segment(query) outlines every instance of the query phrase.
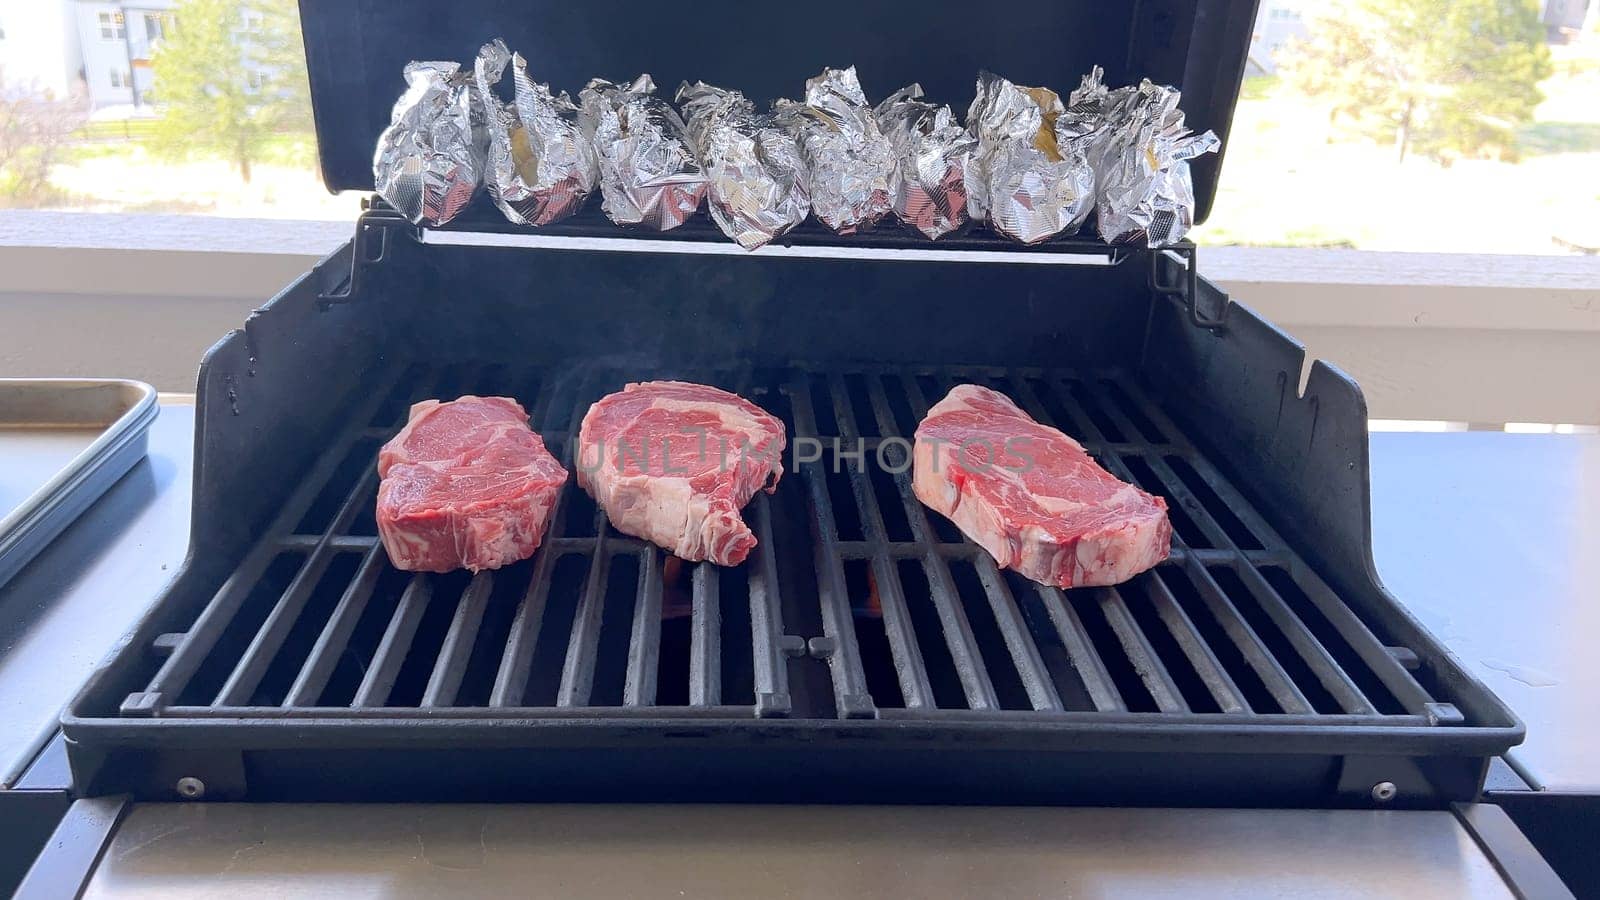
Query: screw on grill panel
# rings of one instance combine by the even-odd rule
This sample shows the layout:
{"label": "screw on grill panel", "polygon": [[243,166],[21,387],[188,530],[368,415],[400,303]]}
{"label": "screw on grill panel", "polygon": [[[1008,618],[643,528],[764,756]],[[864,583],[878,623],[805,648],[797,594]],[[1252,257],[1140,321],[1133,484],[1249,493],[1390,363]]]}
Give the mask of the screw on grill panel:
{"label": "screw on grill panel", "polygon": [[185,776],[178,779],[175,785],[175,789],[179,796],[191,800],[202,799],[206,792],[206,786],[201,779],[191,776]]}
{"label": "screw on grill panel", "polygon": [[1385,803],[1393,800],[1397,795],[1399,791],[1393,782],[1385,781],[1374,785],[1371,791],[1371,795],[1374,800],[1381,803]]}

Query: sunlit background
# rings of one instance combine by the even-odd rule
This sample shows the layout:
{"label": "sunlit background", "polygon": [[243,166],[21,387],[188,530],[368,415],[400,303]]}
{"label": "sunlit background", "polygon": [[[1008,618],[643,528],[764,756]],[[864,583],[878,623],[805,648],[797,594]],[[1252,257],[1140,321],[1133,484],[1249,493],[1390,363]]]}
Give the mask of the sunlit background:
{"label": "sunlit background", "polygon": [[[1592,0],[1263,0],[1213,217],[1193,235],[1204,244],[1540,254],[1600,253],[1600,17]],[[352,220],[360,198],[329,196],[319,181],[295,4],[289,0],[152,0],[123,4],[61,0],[0,0],[0,207],[110,212]]]}

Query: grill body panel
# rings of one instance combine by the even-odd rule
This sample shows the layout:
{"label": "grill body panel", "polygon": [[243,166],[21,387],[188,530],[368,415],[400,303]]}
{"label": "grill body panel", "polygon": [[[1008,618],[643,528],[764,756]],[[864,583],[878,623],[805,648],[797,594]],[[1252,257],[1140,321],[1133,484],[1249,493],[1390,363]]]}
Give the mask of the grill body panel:
{"label": "grill body panel", "polygon": [[[1231,309],[1226,329],[1197,328],[1181,302],[1150,290],[1143,266],[758,257],[431,246],[394,238],[342,303],[324,301],[359,250],[346,246],[210,352],[201,373],[193,550],[185,569],[122,651],[95,675],[63,720],[81,787],[166,798],[179,777],[201,777],[210,797],[333,799],[662,799],[1318,805],[1367,804],[1376,781],[1399,785],[1398,804],[1435,805],[1476,794],[1487,758],[1520,740],[1521,726],[1383,591],[1372,568],[1367,527],[1364,403],[1350,379],[1319,363],[1298,395],[1302,349],[1245,309]],[[373,459],[415,399],[472,392],[517,396],[555,453],[566,459],[587,404],[628,381],[671,377],[717,384],[745,395],[786,421],[792,452],[815,448],[744,512],[761,543],[743,567],[684,564],[611,528],[573,481],[566,489],[536,557],[491,574],[412,575],[392,569],[375,538]],[[1078,439],[1113,473],[1169,500],[1176,531],[1171,559],[1120,587],[1057,591],[1006,573],[911,495],[905,443],[927,406],[963,380],[990,385]]]}

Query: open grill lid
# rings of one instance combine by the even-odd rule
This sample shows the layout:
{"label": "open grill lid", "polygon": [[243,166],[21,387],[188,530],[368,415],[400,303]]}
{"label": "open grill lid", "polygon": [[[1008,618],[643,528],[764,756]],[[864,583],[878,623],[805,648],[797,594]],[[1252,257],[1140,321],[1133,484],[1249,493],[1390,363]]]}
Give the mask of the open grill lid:
{"label": "open grill lid", "polygon": [[[409,60],[455,60],[469,65],[482,43],[497,36],[525,55],[538,79],[575,94],[591,77],[626,78],[648,71],[667,94],[685,78],[736,88],[760,104],[800,94],[805,80],[827,66],[857,65],[866,93],[875,102],[906,83],[921,82],[930,99],[965,113],[979,69],[991,69],[1021,84],[1045,85],[1065,95],[1096,63],[1105,67],[1107,84],[1120,85],[1144,77],[1181,87],[1188,124],[1197,132],[1210,129],[1226,140],[1244,68],[1257,0],[1032,0],[1000,8],[950,0],[909,6],[894,0],[808,0],[802,3],[753,3],[738,0],[662,3],[459,0],[448,4],[419,0],[300,0],[322,173],[329,190],[373,190],[373,148],[404,85],[402,69]],[[1198,223],[1207,217],[1215,194],[1221,153],[1193,161]]]}

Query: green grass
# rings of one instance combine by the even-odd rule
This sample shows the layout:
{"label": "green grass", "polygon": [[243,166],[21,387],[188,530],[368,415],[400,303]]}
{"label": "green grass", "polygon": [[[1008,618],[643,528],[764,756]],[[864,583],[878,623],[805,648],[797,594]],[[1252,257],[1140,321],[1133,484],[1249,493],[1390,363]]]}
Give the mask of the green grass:
{"label": "green grass", "polygon": [[153,119],[129,119],[118,121],[102,121],[88,122],[74,134],[74,139],[86,141],[132,140],[146,140],[154,134],[159,122]]}
{"label": "green grass", "polygon": [[1249,76],[1242,81],[1240,100],[1264,100],[1277,89],[1281,82],[1280,77],[1273,75]]}
{"label": "green grass", "polygon": [[1516,146],[1523,155],[1542,155],[1562,153],[1593,152],[1600,144],[1600,122],[1552,122],[1534,122],[1518,130],[1516,137]]}

